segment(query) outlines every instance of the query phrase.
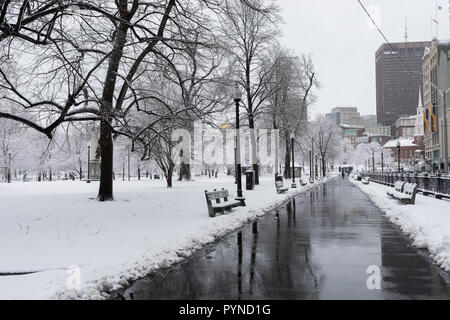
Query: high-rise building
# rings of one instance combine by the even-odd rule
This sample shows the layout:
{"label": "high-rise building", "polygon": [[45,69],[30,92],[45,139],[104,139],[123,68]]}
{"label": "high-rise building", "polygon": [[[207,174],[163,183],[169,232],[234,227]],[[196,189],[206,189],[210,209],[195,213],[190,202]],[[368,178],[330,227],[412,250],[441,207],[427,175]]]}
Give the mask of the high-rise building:
{"label": "high-rise building", "polygon": [[364,115],[362,116],[363,122],[363,126],[366,127],[375,126],[377,123],[377,116],[375,115]]}
{"label": "high-rise building", "polygon": [[419,87],[422,86],[422,79],[421,75],[422,69],[422,59],[425,52],[425,48],[430,46],[432,42],[403,42],[405,43],[382,44],[376,53],[376,93],[377,115],[377,122],[384,126],[393,126],[399,117],[415,115],[417,110],[417,98],[419,94]]}
{"label": "high-rise building", "polygon": [[355,107],[335,107],[337,108],[333,108],[331,113],[326,114],[325,118],[339,125],[342,124],[350,125],[361,126],[363,125],[363,119],[360,115],[357,108]]}

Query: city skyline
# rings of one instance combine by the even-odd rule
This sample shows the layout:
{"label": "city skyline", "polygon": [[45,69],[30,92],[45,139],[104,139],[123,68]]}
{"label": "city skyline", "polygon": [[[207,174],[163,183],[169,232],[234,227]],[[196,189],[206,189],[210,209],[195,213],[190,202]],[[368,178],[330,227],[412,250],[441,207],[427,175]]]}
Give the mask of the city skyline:
{"label": "city skyline", "polygon": [[[376,114],[375,60],[375,54],[378,49],[385,41],[369,22],[367,16],[356,1],[326,1],[304,3],[300,1],[290,0],[285,0],[279,3],[282,10],[281,15],[284,20],[282,27],[283,41],[286,45],[292,44],[294,50],[298,53],[311,53],[317,70],[318,78],[322,85],[317,94],[317,101],[310,111],[311,118],[315,118],[315,114],[326,114],[333,108],[339,106],[356,106],[362,115],[369,115]],[[410,0],[392,1],[363,1],[379,23],[381,29],[391,43],[405,42],[405,16],[407,25],[408,42],[423,41],[431,41],[436,31],[432,21],[436,14],[435,2],[428,2],[416,0]],[[438,13],[438,38],[443,39],[450,38],[448,19],[448,1],[437,1],[443,7]],[[299,33],[299,30],[309,30],[310,25],[314,25],[314,32]]]}

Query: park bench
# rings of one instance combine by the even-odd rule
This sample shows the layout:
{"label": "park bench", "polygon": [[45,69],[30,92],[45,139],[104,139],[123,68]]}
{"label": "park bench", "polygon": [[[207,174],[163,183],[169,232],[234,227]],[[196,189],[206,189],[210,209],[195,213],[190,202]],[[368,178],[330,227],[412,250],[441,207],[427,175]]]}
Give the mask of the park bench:
{"label": "park bench", "polygon": [[394,197],[394,194],[397,194],[402,193],[403,189],[405,183],[401,181],[396,181],[394,185],[394,190],[390,189],[387,191],[386,192],[388,196]]}
{"label": "park bench", "polygon": [[279,180],[275,181],[276,190],[278,194],[281,194],[289,190],[289,188],[288,187],[284,187],[283,185],[283,181],[282,180]]}
{"label": "park bench", "polygon": [[308,180],[306,178],[302,177],[301,176],[300,181],[301,186],[305,186],[308,185]]}
{"label": "park bench", "polygon": [[362,183],[368,185],[370,181],[370,178],[368,177],[366,177],[362,179]]}
{"label": "park bench", "polygon": [[[222,215],[225,211],[225,210],[229,211],[233,208],[241,206],[245,206],[245,202],[238,200],[228,200],[229,196],[228,190],[223,189],[219,191],[215,189],[211,192],[205,191],[205,195],[207,203],[210,218],[211,217],[215,217],[216,213],[221,211]],[[221,198],[223,200],[221,203]]]}
{"label": "park bench", "polygon": [[400,201],[405,204],[415,204],[415,201],[417,193],[417,184],[410,183],[406,183],[401,181],[397,181],[394,186],[394,190],[388,190],[387,193],[390,196]]}

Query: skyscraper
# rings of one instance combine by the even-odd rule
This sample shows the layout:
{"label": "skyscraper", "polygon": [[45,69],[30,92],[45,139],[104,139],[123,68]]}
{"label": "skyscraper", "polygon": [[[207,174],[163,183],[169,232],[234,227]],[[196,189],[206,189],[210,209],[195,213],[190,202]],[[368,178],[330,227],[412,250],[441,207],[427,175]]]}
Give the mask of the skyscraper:
{"label": "skyscraper", "polygon": [[422,69],[422,59],[424,55],[426,47],[430,47],[431,42],[406,42],[402,43],[393,43],[392,47],[387,44],[382,44],[376,53],[376,94],[377,116],[377,122],[384,126],[392,126],[400,116],[408,116],[416,114],[418,101],[419,89],[422,85],[422,79],[421,75]]}

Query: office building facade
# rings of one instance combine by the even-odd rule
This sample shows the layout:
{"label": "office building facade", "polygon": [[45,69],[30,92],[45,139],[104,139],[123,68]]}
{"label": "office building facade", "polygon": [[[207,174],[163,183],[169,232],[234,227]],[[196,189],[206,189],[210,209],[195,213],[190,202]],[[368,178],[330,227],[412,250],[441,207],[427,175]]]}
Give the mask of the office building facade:
{"label": "office building facade", "polygon": [[387,44],[383,44],[376,52],[376,94],[377,116],[377,123],[386,126],[393,126],[399,117],[415,115],[417,107],[419,90],[423,83],[421,75],[422,67],[422,59],[424,56],[425,48],[430,46],[432,42],[408,42],[406,43],[393,43],[391,47]]}

